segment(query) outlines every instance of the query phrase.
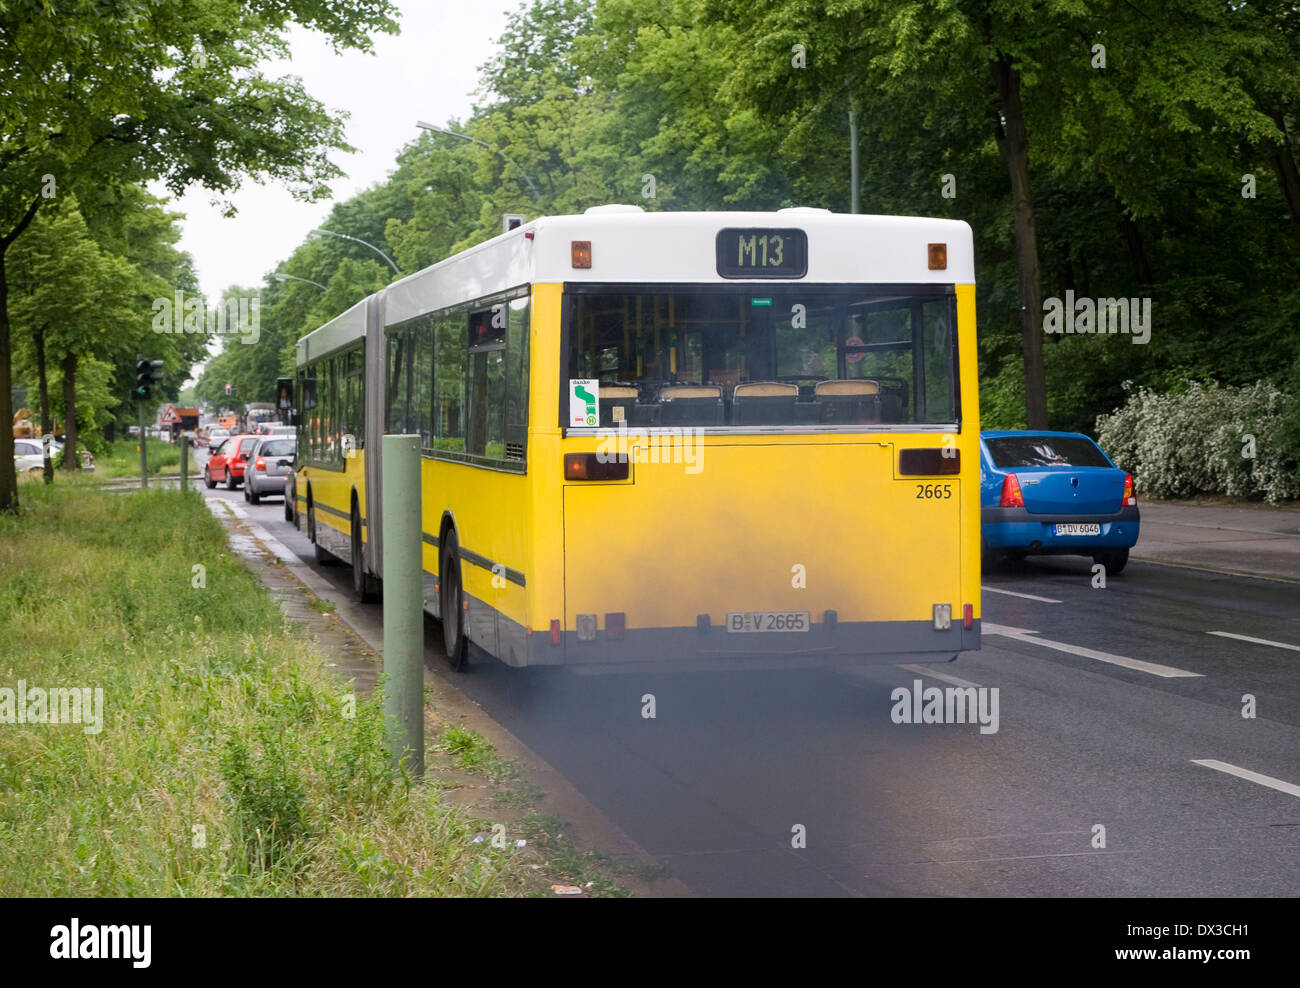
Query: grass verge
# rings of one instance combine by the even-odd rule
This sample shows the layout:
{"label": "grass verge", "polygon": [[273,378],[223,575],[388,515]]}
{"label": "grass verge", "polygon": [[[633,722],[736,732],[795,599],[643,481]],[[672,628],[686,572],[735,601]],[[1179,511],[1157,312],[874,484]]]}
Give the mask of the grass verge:
{"label": "grass verge", "polygon": [[110,497],[84,487],[25,486],[21,516],[0,516],[0,689],[83,687],[102,690],[102,731],[88,734],[84,723],[7,723],[0,696],[0,896],[309,896],[508,895],[537,893],[541,876],[516,850],[471,843],[484,824],[441,800],[436,785],[417,786],[389,767],[383,744],[380,696],[358,697],[327,671],[316,647],[288,622],[251,572],[230,552],[225,535],[196,494],[154,490]]}

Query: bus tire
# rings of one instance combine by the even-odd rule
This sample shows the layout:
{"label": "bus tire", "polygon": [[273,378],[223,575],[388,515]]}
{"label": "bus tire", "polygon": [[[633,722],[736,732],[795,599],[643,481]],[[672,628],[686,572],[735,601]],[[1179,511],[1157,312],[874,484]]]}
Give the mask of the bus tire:
{"label": "bus tire", "polygon": [[376,597],[373,578],[365,573],[361,529],[357,507],[354,500],[351,517],[351,553],[353,598],[360,603],[369,603],[375,601]]}
{"label": "bus tire", "polygon": [[313,543],[315,560],[318,565],[325,566],[337,565],[337,561],[334,556],[321,546],[316,540],[316,526],[314,505],[309,498],[307,513],[308,539]]}
{"label": "bus tire", "polygon": [[468,653],[468,643],[464,630],[464,610],[457,537],[454,529],[449,529],[444,539],[439,571],[440,605],[444,650],[449,664],[454,671],[461,672],[466,669]]}

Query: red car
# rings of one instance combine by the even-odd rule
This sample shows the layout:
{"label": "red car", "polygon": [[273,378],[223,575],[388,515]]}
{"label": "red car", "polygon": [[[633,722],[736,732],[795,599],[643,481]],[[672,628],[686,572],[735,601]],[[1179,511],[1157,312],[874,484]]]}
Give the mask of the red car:
{"label": "red car", "polygon": [[221,442],[210,454],[204,468],[204,480],[207,487],[212,488],[223,480],[228,490],[234,490],[242,482],[246,459],[262,437],[254,435],[243,434],[229,437]]}

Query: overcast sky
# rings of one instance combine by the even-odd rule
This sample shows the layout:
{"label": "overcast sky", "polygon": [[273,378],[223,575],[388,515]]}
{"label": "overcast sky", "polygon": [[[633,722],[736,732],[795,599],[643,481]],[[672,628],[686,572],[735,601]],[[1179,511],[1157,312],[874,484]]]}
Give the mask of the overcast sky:
{"label": "overcast sky", "polygon": [[[335,55],[318,35],[298,30],[291,35],[292,61],[274,63],[265,68],[268,75],[296,74],[303,79],[306,90],[332,110],[350,111],[345,138],[358,151],[333,157],[347,175],[333,184],[335,201],[344,200],[385,177],[394,167],[397,151],[420,133],[414,125],[417,119],[441,125],[450,117],[467,118],[478,79],[477,67],[493,55],[508,12],[518,8],[523,0],[396,0],[401,11],[399,36],[378,35],[373,53]],[[186,214],[180,248],[193,255],[202,290],[209,300],[217,299],[228,285],[255,286],[306,237],[308,230],[324,222],[334,202],[299,203],[282,186],[247,184],[230,198],[239,209],[236,218],[224,219],[205,190],[193,189],[169,206]]]}

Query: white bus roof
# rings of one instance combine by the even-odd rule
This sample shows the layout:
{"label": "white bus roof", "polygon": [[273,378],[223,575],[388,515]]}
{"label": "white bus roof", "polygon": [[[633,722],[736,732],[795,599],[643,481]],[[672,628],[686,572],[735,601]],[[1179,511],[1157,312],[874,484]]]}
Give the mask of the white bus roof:
{"label": "white bus roof", "polygon": [[[965,221],[915,217],[838,214],[823,209],[791,208],[768,212],[645,212],[638,206],[612,205],[592,208],[580,215],[541,217],[393,283],[383,290],[384,325],[394,325],[425,313],[533,283],[594,282],[617,284],[721,284],[759,280],[722,277],[717,271],[716,239],[720,230],[729,229],[802,229],[807,235],[807,272],[800,278],[762,278],[763,284],[974,284],[973,238]],[[307,354],[322,354],[364,333],[364,301],[307,336]],[[591,268],[573,268],[571,242],[586,241],[591,245]],[[930,244],[946,244],[947,266],[941,270],[929,269]]]}

